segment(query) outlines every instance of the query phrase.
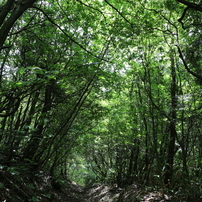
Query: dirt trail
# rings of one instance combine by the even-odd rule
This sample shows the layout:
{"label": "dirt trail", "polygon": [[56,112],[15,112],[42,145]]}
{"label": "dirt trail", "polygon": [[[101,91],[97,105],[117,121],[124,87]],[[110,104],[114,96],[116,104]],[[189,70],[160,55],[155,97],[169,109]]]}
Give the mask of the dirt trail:
{"label": "dirt trail", "polygon": [[129,187],[124,189],[118,188],[116,185],[110,186],[106,184],[98,184],[93,186],[84,188],[83,193],[83,198],[88,202],[141,202],[145,201],[143,202],[160,201],[158,202],[171,201],[168,196],[164,194],[163,196],[161,192],[159,192],[155,191],[151,192],[142,187],[138,187],[137,185],[132,185]]}
{"label": "dirt trail", "polygon": [[50,178],[52,177],[45,175],[43,172],[39,175],[34,176],[18,175],[14,175],[8,172],[2,171],[0,169],[0,201],[9,202],[71,202],[146,202],[159,201],[157,202],[171,201],[176,202],[196,201],[198,202],[202,200],[202,196],[198,196],[193,200],[187,197],[187,195],[177,194],[175,193],[171,195],[162,194],[162,192],[154,190],[154,189],[139,185],[132,184],[126,188],[119,188],[115,185],[110,185],[102,183],[95,184],[90,186],[82,187],[71,181],[67,179],[57,181]]}

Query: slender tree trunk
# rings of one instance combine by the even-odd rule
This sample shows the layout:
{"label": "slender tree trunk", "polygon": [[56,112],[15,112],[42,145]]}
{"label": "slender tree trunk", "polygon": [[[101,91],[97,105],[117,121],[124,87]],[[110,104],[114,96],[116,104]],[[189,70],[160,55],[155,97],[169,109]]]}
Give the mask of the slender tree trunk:
{"label": "slender tree trunk", "polygon": [[51,96],[51,91],[52,85],[50,84],[46,86],[45,93],[44,103],[41,115],[39,121],[37,128],[36,126],[36,131],[34,131],[32,136],[27,146],[24,151],[24,159],[27,158],[25,159],[33,160],[34,157],[38,149],[40,143],[43,138],[44,123],[44,119],[47,117],[48,113],[51,108],[52,99]]}
{"label": "slender tree trunk", "polygon": [[166,163],[165,170],[164,179],[164,183],[165,185],[169,185],[171,181],[173,173],[173,165],[175,153],[175,143],[177,135],[176,128],[175,123],[176,125],[176,116],[177,98],[176,99],[177,92],[176,75],[174,59],[174,53],[172,49],[170,53],[171,67],[171,106],[170,119],[169,128],[170,134],[168,146],[168,150]]}

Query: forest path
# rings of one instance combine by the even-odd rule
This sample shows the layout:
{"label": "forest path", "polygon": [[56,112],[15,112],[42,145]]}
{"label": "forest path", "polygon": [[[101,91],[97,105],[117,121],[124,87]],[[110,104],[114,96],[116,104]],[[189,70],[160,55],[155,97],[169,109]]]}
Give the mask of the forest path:
{"label": "forest path", "polygon": [[29,201],[34,202],[38,201],[49,202],[142,202],[157,201],[161,202],[168,201],[187,201],[183,199],[176,200],[176,197],[171,199],[166,195],[163,196],[161,192],[141,185],[137,185],[133,184],[125,188],[120,188],[115,185],[111,185],[104,183],[99,183],[83,187],[67,179],[63,180],[53,180],[50,176],[42,174],[41,172],[41,176],[37,175],[33,177],[20,174],[18,175],[14,175],[9,172],[4,171],[0,171],[0,201],[11,202],[27,202]]}
{"label": "forest path", "polygon": [[89,187],[85,187],[81,193],[81,198],[83,198],[83,201],[88,202],[140,202],[160,201],[158,202],[171,201],[168,196],[164,194],[164,196],[161,192],[155,191],[149,191],[143,187],[138,187],[138,186],[134,184],[124,189],[118,188],[118,187],[114,185],[100,184],[96,184]]}

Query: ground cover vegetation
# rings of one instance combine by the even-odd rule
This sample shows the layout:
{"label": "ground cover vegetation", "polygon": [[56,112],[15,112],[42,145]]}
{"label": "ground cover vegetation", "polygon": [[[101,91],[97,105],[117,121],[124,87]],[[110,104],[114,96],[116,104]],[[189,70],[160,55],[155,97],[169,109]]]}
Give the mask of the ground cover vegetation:
{"label": "ground cover vegetation", "polygon": [[[150,198],[146,190],[156,190],[165,200],[196,201],[201,200],[202,184],[202,65],[201,45],[202,41],[202,3],[198,0],[145,0],[141,1],[119,0],[56,0],[1,0],[0,5],[0,192],[1,200],[16,201],[65,201],[66,196],[73,201],[91,200],[100,201],[100,197],[89,199],[93,186],[103,183],[100,187],[111,186],[115,189],[114,195],[118,194],[114,201],[128,201],[143,200],[143,195],[138,193],[141,188],[146,194],[145,202]],[[130,190],[137,190],[135,199]],[[55,195],[50,190],[49,184],[56,191]],[[104,200],[110,201],[113,197],[109,198]],[[82,188],[79,185],[91,188]],[[69,181],[75,181],[77,185]],[[63,192],[61,196],[56,194]]]}

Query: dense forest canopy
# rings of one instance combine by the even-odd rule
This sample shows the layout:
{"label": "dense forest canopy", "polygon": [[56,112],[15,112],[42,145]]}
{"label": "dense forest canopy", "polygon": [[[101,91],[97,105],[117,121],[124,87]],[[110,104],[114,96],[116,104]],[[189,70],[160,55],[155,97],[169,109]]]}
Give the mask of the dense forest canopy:
{"label": "dense forest canopy", "polygon": [[0,144],[1,169],[6,170],[16,175],[22,172],[30,173],[42,170],[53,176],[65,176],[81,184],[86,184],[97,181],[101,182],[115,183],[122,187],[135,183],[175,190],[179,188],[189,187],[192,194],[202,190],[201,184],[202,178],[202,88],[202,57],[201,53],[202,3],[198,0],[187,1],[183,0],[147,0],[141,1],[119,0],[68,0],[47,1],[25,0],[2,0],[0,4]]}

